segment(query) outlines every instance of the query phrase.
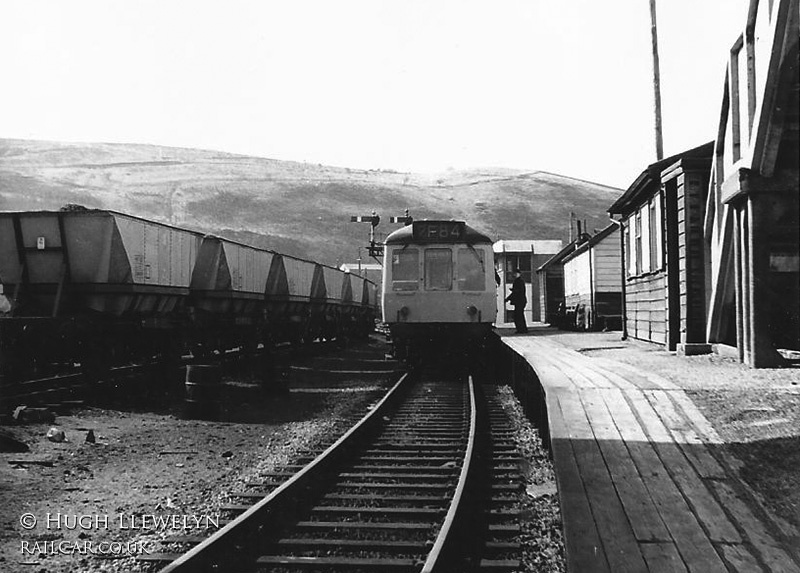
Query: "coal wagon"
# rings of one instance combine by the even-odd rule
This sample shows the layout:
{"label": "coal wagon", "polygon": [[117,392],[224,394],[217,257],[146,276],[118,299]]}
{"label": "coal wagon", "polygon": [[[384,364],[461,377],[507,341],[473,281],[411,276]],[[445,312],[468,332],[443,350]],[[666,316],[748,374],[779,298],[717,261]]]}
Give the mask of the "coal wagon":
{"label": "coal wagon", "polygon": [[363,336],[374,326],[376,307],[375,285],[364,279],[318,263],[108,210],[0,212],[0,281],[7,304],[0,311],[0,375],[10,379],[46,373],[61,367],[80,365],[84,370],[99,371],[112,365],[193,353],[200,356],[237,347],[271,346],[279,342],[308,342],[322,337]]}

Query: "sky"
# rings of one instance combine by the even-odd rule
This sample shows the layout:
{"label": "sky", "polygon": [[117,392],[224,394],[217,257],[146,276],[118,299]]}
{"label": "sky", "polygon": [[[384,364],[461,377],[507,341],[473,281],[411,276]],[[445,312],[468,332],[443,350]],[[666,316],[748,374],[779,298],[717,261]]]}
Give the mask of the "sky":
{"label": "sky", "polygon": [[[209,149],[272,158],[357,168],[428,172],[484,167],[503,167],[546,171],[624,188],[655,158],[649,0],[218,0],[0,0],[0,137],[64,141],[140,143]],[[727,54],[744,22],[748,0],[657,0],[665,154],[670,155],[714,139],[718,123]]]}

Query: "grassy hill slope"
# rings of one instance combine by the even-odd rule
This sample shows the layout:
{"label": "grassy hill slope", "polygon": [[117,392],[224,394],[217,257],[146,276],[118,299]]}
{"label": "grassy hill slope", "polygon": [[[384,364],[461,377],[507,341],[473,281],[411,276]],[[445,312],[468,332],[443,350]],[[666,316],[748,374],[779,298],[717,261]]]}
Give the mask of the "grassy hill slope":
{"label": "grassy hill slope", "polygon": [[545,172],[526,172],[507,169],[485,169],[427,175],[380,170],[360,170],[267,159],[202,150],[126,144],[86,144],[0,139],[0,210],[58,209],[66,203],[117,210],[183,227],[210,232],[332,264],[353,261],[367,241],[369,225],[350,223],[350,215],[368,215],[374,208],[385,220],[377,229],[384,235],[398,227],[388,224],[389,215],[402,215],[406,207],[415,218],[462,219],[496,239],[567,239],[570,212],[587,221],[589,230],[604,228],[608,222],[606,211],[622,190]]}

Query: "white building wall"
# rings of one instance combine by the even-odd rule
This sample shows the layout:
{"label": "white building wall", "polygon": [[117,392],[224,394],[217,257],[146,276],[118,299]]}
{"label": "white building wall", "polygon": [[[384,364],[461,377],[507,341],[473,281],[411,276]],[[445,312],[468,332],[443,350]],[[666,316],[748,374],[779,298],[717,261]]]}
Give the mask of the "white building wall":
{"label": "white building wall", "polygon": [[619,241],[619,230],[617,229],[591,248],[593,260],[593,270],[596,292],[621,292],[621,259]]}

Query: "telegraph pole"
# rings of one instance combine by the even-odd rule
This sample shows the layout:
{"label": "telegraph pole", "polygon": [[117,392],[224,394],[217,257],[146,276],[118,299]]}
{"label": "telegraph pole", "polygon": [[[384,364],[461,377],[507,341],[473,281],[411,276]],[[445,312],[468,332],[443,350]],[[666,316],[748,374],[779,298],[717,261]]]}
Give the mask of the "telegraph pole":
{"label": "telegraph pole", "polygon": [[660,76],[657,36],[656,0],[649,0],[650,9],[653,67],[654,106],[655,120],[655,139],[657,160],[661,160],[663,156],[662,120],[661,111]]}

